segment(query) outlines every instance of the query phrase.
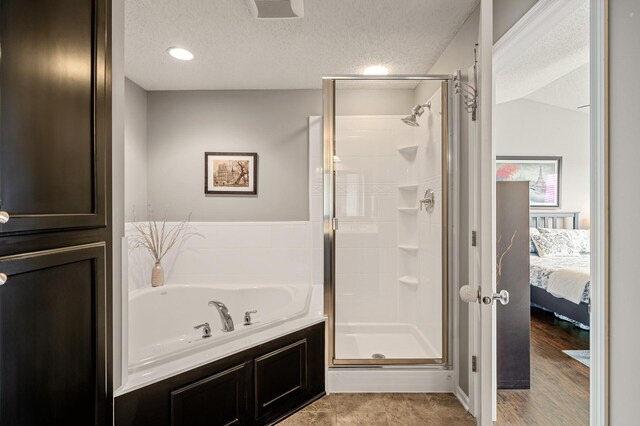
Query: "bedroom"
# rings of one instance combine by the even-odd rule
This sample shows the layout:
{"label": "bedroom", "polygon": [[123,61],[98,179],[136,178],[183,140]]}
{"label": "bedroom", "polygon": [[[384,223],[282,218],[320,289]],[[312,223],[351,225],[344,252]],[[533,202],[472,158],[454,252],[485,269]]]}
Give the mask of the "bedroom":
{"label": "bedroom", "polygon": [[511,302],[498,310],[497,340],[498,356],[498,410],[504,412],[515,409],[517,401],[531,400],[531,420],[539,420],[544,414],[569,419],[577,424],[587,423],[589,417],[590,195],[589,142],[589,10],[587,1],[571,1],[558,8],[552,19],[533,18],[517,24],[516,28],[496,43],[494,54],[495,80],[494,130],[496,146],[496,228],[497,288],[509,290]]}

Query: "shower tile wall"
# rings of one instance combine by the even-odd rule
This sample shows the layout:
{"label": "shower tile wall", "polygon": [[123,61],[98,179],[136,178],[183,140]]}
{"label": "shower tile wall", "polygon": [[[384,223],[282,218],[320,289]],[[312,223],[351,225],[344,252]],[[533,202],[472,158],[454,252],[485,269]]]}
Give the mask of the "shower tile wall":
{"label": "shower tile wall", "polygon": [[417,155],[419,178],[418,198],[422,198],[427,189],[433,189],[435,197],[435,207],[433,213],[419,212],[420,218],[418,223],[419,255],[420,260],[418,277],[420,284],[414,299],[418,306],[415,311],[418,328],[422,331],[437,353],[442,353],[442,281],[443,277],[442,252],[442,234],[443,230],[442,213],[443,202],[442,179],[442,128],[441,123],[442,113],[441,90],[438,90],[429,100],[432,106],[419,120],[420,126],[415,135],[419,144]]}
{"label": "shower tile wall", "polygon": [[313,116],[309,118],[309,185],[310,219],[312,226],[312,283],[319,288],[323,288],[324,284],[324,270],[323,240],[324,236],[323,225],[323,139],[322,118],[317,116]]}
{"label": "shower tile wall", "polygon": [[[358,333],[352,325],[367,323],[382,330],[382,323],[411,324],[425,337],[417,339],[431,347],[426,350],[434,357],[441,355],[442,321],[442,262],[441,247],[442,223],[440,90],[432,97],[432,114],[426,112],[419,120],[422,127],[412,128],[401,123],[399,116],[337,116],[337,146],[336,213],[340,221],[336,237],[336,322],[342,325],[339,332]],[[312,223],[313,255],[313,284],[323,286],[323,247],[322,118],[309,117],[310,163],[310,216]],[[418,203],[427,188],[434,188],[436,203],[433,214],[417,210]]]}
{"label": "shower tile wall", "polygon": [[399,158],[398,147],[411,144],[414,130],[406,126],[396,116],[372,116],[368,117],[338,117],[336,125],[336,153],[339,159],[335,164],[336,176],[336,215],[339,219],[339,227],[336,236],[336,322],[340,324],[397,322],[400,308],[398,304],[398,237],[399,233],[398,186],[401,181],[417,178],[417,170],[410,166],[398,169]]}

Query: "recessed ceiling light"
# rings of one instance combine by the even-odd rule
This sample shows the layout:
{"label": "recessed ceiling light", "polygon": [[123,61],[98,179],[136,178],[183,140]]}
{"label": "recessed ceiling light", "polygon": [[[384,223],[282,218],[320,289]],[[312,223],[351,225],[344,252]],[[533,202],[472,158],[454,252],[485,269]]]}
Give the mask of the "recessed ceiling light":
{"label": "recessed ceiling light", "polygon": [[172,47],[167,49],[167,52],[173,57],[179,60],[185,61],[189,61],[193,59],[194,55],[186,49],[177,47]]}
{"label": "recessed ceiling light", "polygon": [[387,75],[389,71],[387,67],[380,65],[373,65],[366,68],[365,69],[363,73],[365,75]]}

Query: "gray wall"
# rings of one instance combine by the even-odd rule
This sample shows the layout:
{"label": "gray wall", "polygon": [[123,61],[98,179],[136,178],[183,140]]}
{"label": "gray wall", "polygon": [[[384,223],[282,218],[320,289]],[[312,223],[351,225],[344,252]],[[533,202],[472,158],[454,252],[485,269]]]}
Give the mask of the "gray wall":
{"label": "gray wall", "polygon": [[495,105],[493,113],[493,136],[495,143],[496,156],[562,156],[560,210],[580,212],[580,227],[590,229],[590,163],[589,114],[587,113],[524,99],[512,101]]}
{"label": "gray wall", "polygon": [[124,95],[125,95],[124,145],[125,181],[124,195],[125,215],[126,221],[132,221],[135,208],[135,220],[145,220],[147,211],[147,92],[129,79],[125,79]]}
{"label": "gray wall", "polygon": [[637,298],[633,296],[640,273],[640,264],[637,259],[640,230],[636,223],[640,205],[638,185],[640,170],[637,165],[640,154],[640,110],[636,101],[640,98],[640,85],[636,70],[640,69],[640,50],[637,45],[640,38],[640,2],[636,0],[609,0],[610,132],[610,345],[610,408],[612,425],[629,425],[638,423],[637,403],[638,385],[640,381],[640,370],[638,366],[638,354],[640,350],[639,332],[637,327],[638,309]]}
{"label": "gray wall", "polygon": [[[461,121],[459,159],[460,182],[459,191],[460,189],[459,199],[453,201],[459,203],[459,251],[458,255],[459,263],[459,284],[463,285],[469,283],[468,266],[468,252],[470,240],[468,225],[469,218],[468,213],[468,138],[469,132],[468,115],[461,107],[460,112]],[[463,74],[463,78],[467,79],[467,70],[474,64],[474,47],[478,40],[479,10],[478,6],[428,73],[435,74],[451,74],[460,69]],[[459,311],[459,357],[457,365],[459,372],[459,386],[468,396],[470,378],[469,374],[468,361],[470,357],[469,348],[469,331],[468,327],[469,315],[468,304],[461,303]],[[416,102],[423,102],[431,96],[439,86],[431,82],[423,82],[416,91]],[[452,297],[457,297],[457,286]]]}
{"label": "gray wall", "polygon": [[[319,90],[248,90],[244,91],[167,91],[147,92],[148,201],[153,207],[157,216],[163,216],[166,208],[168,220],[184,220],[191,211],[193,221],[288,221],[309,220],[308,169],[308,143],[307,116],[322,114],[322,96]],[[258,152],[258,196],[204,196],[204,153],[208,152]],[[413,90],[376,90],[359,89],[339,91],[336,112],[341,115],[394,114],[406,114],[413,104]]]}
{"label": "gray wall", "polygon": [[493,19],[493,27],[494,43],[498,40],[538,1],[536,0],[494,0],[493,3],[494,12]]}

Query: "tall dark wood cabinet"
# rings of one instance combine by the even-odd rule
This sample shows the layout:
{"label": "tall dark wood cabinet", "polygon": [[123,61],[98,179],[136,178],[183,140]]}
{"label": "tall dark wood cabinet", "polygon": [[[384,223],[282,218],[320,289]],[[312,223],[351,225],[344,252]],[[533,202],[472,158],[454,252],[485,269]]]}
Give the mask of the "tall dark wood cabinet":
{"label": "tall dark wood cabinet", "polygon": [[110,0],[0,0],[0,173],[0,265],[0,425],[66,424],[99,425],[112,423],[111,390],[111,181]]}
{"label": "tall dark wood cabinet", "polygon": [[529,183],[524,181],[516,182],[497,182],[496,195],[496,238],[498,239],[496,247],[497,261],[497,291],[505,289],[511,294],[509,304],[497,307],[497,384],[499,389],[528,389],[530,385],[530,327],[529,240]]}

